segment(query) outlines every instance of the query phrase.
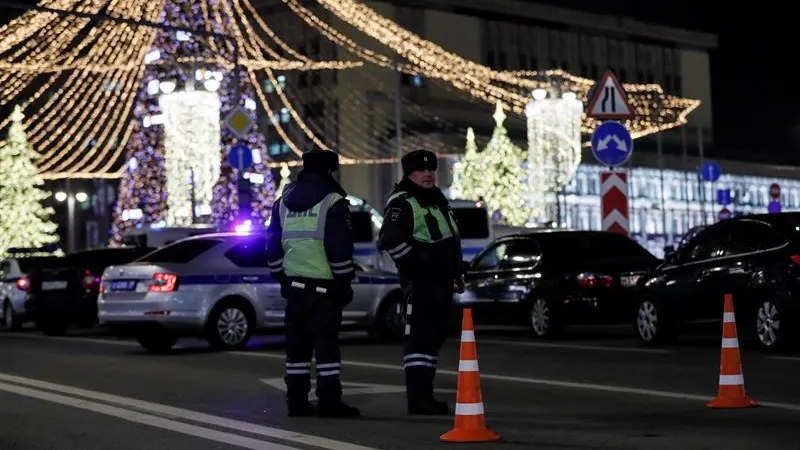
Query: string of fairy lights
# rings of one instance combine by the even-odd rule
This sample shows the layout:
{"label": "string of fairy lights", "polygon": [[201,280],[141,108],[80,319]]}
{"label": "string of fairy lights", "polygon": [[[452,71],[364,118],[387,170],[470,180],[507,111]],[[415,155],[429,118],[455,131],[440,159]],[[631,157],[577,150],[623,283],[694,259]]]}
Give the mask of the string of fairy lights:
{"label": "string of fairy lights", "polygon": [[[32,145],[43,154],[37,163],[45,178],[115,178],[121,176],[126,144],[133,130],[130,113],[155,34],[151,28],[108,22],[92,25],[89,19],[29,10],[0,29],[0,97],[10,105],[13,99],[27,112],[26,132]],[[357,0],[315,0],[325,11],[404,58],[405,63],[397,64],[394,58],[356,43],[296,0],[282,0],[299,19],[337,46],[355,57],[352,61],[314,61],[294,49],[262,19],[249,0],[235,0],[223,2],[199,1],[206,20],[205,30],[230,34],[242,51],[238,64],[245,69],[258,102],[269,115],[274,130],[298,157],[302,152],[297,138],[312,142],[320,148],[331,149],[335,142],[294,107],[299,101],[276,81],[278,71],[354,70],[369,64],[412,75],[422,75],[491,105],[502,100],[513,114],[523,115],[531,89],[546,87],[545,78],[559,77],[563,88],[585,99],[594,81],[559,71],[529,71],[501,72],[463,58],[417,36]],[[626,124],[636,138],[685,123],[688,115],[699,105],[699,101],[665,94],[658,84],[625,84],[630,102],[639,114]],[[43,0],[39,5],[91,14],[103,11],[109,15],[157,22],[167,1],[111,0],[107,2],[83,0]],[[393,162],[393,158],[383,156],[366,142],[358,142],[343,160],[343,164]],[[287,110],[296,133],[275,117],[281,110]],[[584,117],[582,131],[589,134],[599,122]],[[222,57],[212,62],[223,68],[233,69],[233,62]],[[270,79],[275,95],[266,93],[259,77]],[[349,108],[364,106],[355,95],[346,102]],[[208,45],[216,51],[222,43],[208,38]],[[0,129],[8,126],[8,118],[1,118]],[[232,18],[222,29],[222,17]],[[339,119],[337,126],[351,118]],[[420,135],[409,138],[427,139]],[[659,102],[658,114],[653,114]]]}

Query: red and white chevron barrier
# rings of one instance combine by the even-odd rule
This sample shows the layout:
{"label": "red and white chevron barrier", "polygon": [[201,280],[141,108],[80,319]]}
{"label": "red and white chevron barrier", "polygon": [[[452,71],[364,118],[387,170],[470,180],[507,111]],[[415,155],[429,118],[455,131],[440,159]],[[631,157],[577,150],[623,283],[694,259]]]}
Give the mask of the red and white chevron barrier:
{"label": "red and white chevron barrier", "polygon": [[616,232],[626,235],[630,234],[629,219],[628,192],[628,173],[625,171],[620,171],[614,172],[606,171],[600,173],[601,190],[602,230]]}

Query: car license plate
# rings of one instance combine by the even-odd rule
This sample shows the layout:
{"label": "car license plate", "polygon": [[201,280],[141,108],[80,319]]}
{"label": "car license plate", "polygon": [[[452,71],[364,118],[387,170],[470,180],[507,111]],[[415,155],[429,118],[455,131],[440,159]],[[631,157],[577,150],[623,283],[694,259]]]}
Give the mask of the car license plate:
{"label": "car license plate", "polygon": [[635,286],[638,281],[640,277],[640,275],[633,275],[631,276],[622,276],[620,280],[621,280],[621,285],[624,287],[630,287]]}
{"label": "car license plate", "polygon": [[68,283],[65,281],[47,281],[42,283],[42,290],[47,291],[57,290],[61,290],[66,289]]}
{"label": "car license plate", "polygon": [[136,286],[136,281],[132,280],[123,280],[121,281],[112,281],[110,287],[110,291],[128,291],[135,290]]}

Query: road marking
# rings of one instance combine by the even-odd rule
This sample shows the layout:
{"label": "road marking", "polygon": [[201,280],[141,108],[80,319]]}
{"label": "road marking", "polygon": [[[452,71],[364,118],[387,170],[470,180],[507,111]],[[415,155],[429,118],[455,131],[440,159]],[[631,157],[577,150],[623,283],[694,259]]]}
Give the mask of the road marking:
{"label": "road marking", "polygon": [[[500,381],[574,389],[591,390],[605,392],[624,393],[638,395],[677,399],[702,401],[706,402],[712,398],[711,396],[687,393],[636,388],[631,387],[545,379],[520,377],[503,375],[481,373],[481,379]],[[403,370],[403,366],[390,364],[348,360],[343,360],[341,364],[356,367],[391,370]],[[223,354],[284,360],[286,356],[282,353],[234,351],[230,351]],[[760,405],[781,409],[795,411],[800,411],[800,405],[776,402],[767,402],[759,401]],[[458,370],[437,369],[438,374],[458,376]],[[123,341],[105,341],[102,343],[109,344],[126,345],[132,343]],[[5,375],[0,374],[0,379],[4,379]],[[793,358],[791,357],[771,357],[775,358]],[[52,338],[56,339],[70,339],[68,338]]]}
{"label": "road marking", "polygon": [[540,348],[553,348],[577,350],[604,351],[642,353],[667,354],[674,353],[674,350],[666,349],[641,348],[606,346],[575,344],[557,343],[526,342],[499,340],[482,339],[477,343],[481,344],[514,346]]}
{"label": "road marking", "polygon": [[763,358],[768,359],[775,360],[796,361],[800,361],[800,356],[766,356]]}
{"label": "road marking", "polygon": [[[595,391],[632,394],[637,395],[707,402],[712,399],[712,396],[678,392],[638,388],[622,386],[583,382],[575,382],[556,380],[481,373],[479,378],[490,380],[573,389],[591,390]],[[341,365],[376,369],[397,370],[403,370],[403,366],[359,361],[343,360]],[[284,360],[284,355],[275,353],[263,352],[256,353],[240,352],[228,352],[228,354]],[[794,411],[800,411],[800,405],[776,402],[765,402],[759,401],[759,405]],[[458,370],[437,369],[437,374],[458,376]]]}
{"label": "road marking", "polygon": [[[330,450],[379,450],[373,448],[283,429],[274,428],[194,411],[146,401],[63,385],[4,373],[0,373],[0,381],[71,395],[104,402],[135,409],[142,411],[191,421],[252,434]],[[259,448],[263,449],[265,441],[258,441],[262,444]]]}
{"label": "road marking", "polygon": [[[406,393],[406,386],[392,385],[341,381],[343,396],[360,395],[393,394]],[[286,392],[286,387],[284,378],[263,378],[258,380],[282,392]],[[312,388],[309,394],[309,400],[313,401],[317,400],[314,391],[316,384],[312,379]],[[437,393],[455,394],[457,391],[453,389],[436,389]]]}
{"label": "road marking", "polygon": [[210,429],[173,420],[101,403],[91,402],[86,400],[28,388],[0,382],[0,390],[23,396],[94,412],[131,422],[137,423],[234,446],[255,450],[301,450],[297,447],[291,447],[267,441],[255,439],[236,434]]}

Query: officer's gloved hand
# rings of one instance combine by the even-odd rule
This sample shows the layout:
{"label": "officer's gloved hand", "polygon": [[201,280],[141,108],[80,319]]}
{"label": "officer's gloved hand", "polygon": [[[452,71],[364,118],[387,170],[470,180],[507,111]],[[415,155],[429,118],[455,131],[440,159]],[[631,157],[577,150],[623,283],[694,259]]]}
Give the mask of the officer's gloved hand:
{"label": "officer's gloved hand", "polygon": [[460,294],[465,292],[465,280],[463,275],[458,277],[454,280],[454,290],[455,292]]}
{"label": "officer's gloved hand", "polygon": [[334,294],[336,300],[338,300],[342,307],[345,307],[353,301],[354,293],[350,281],[337,281],[335,285],[335,290]]}

